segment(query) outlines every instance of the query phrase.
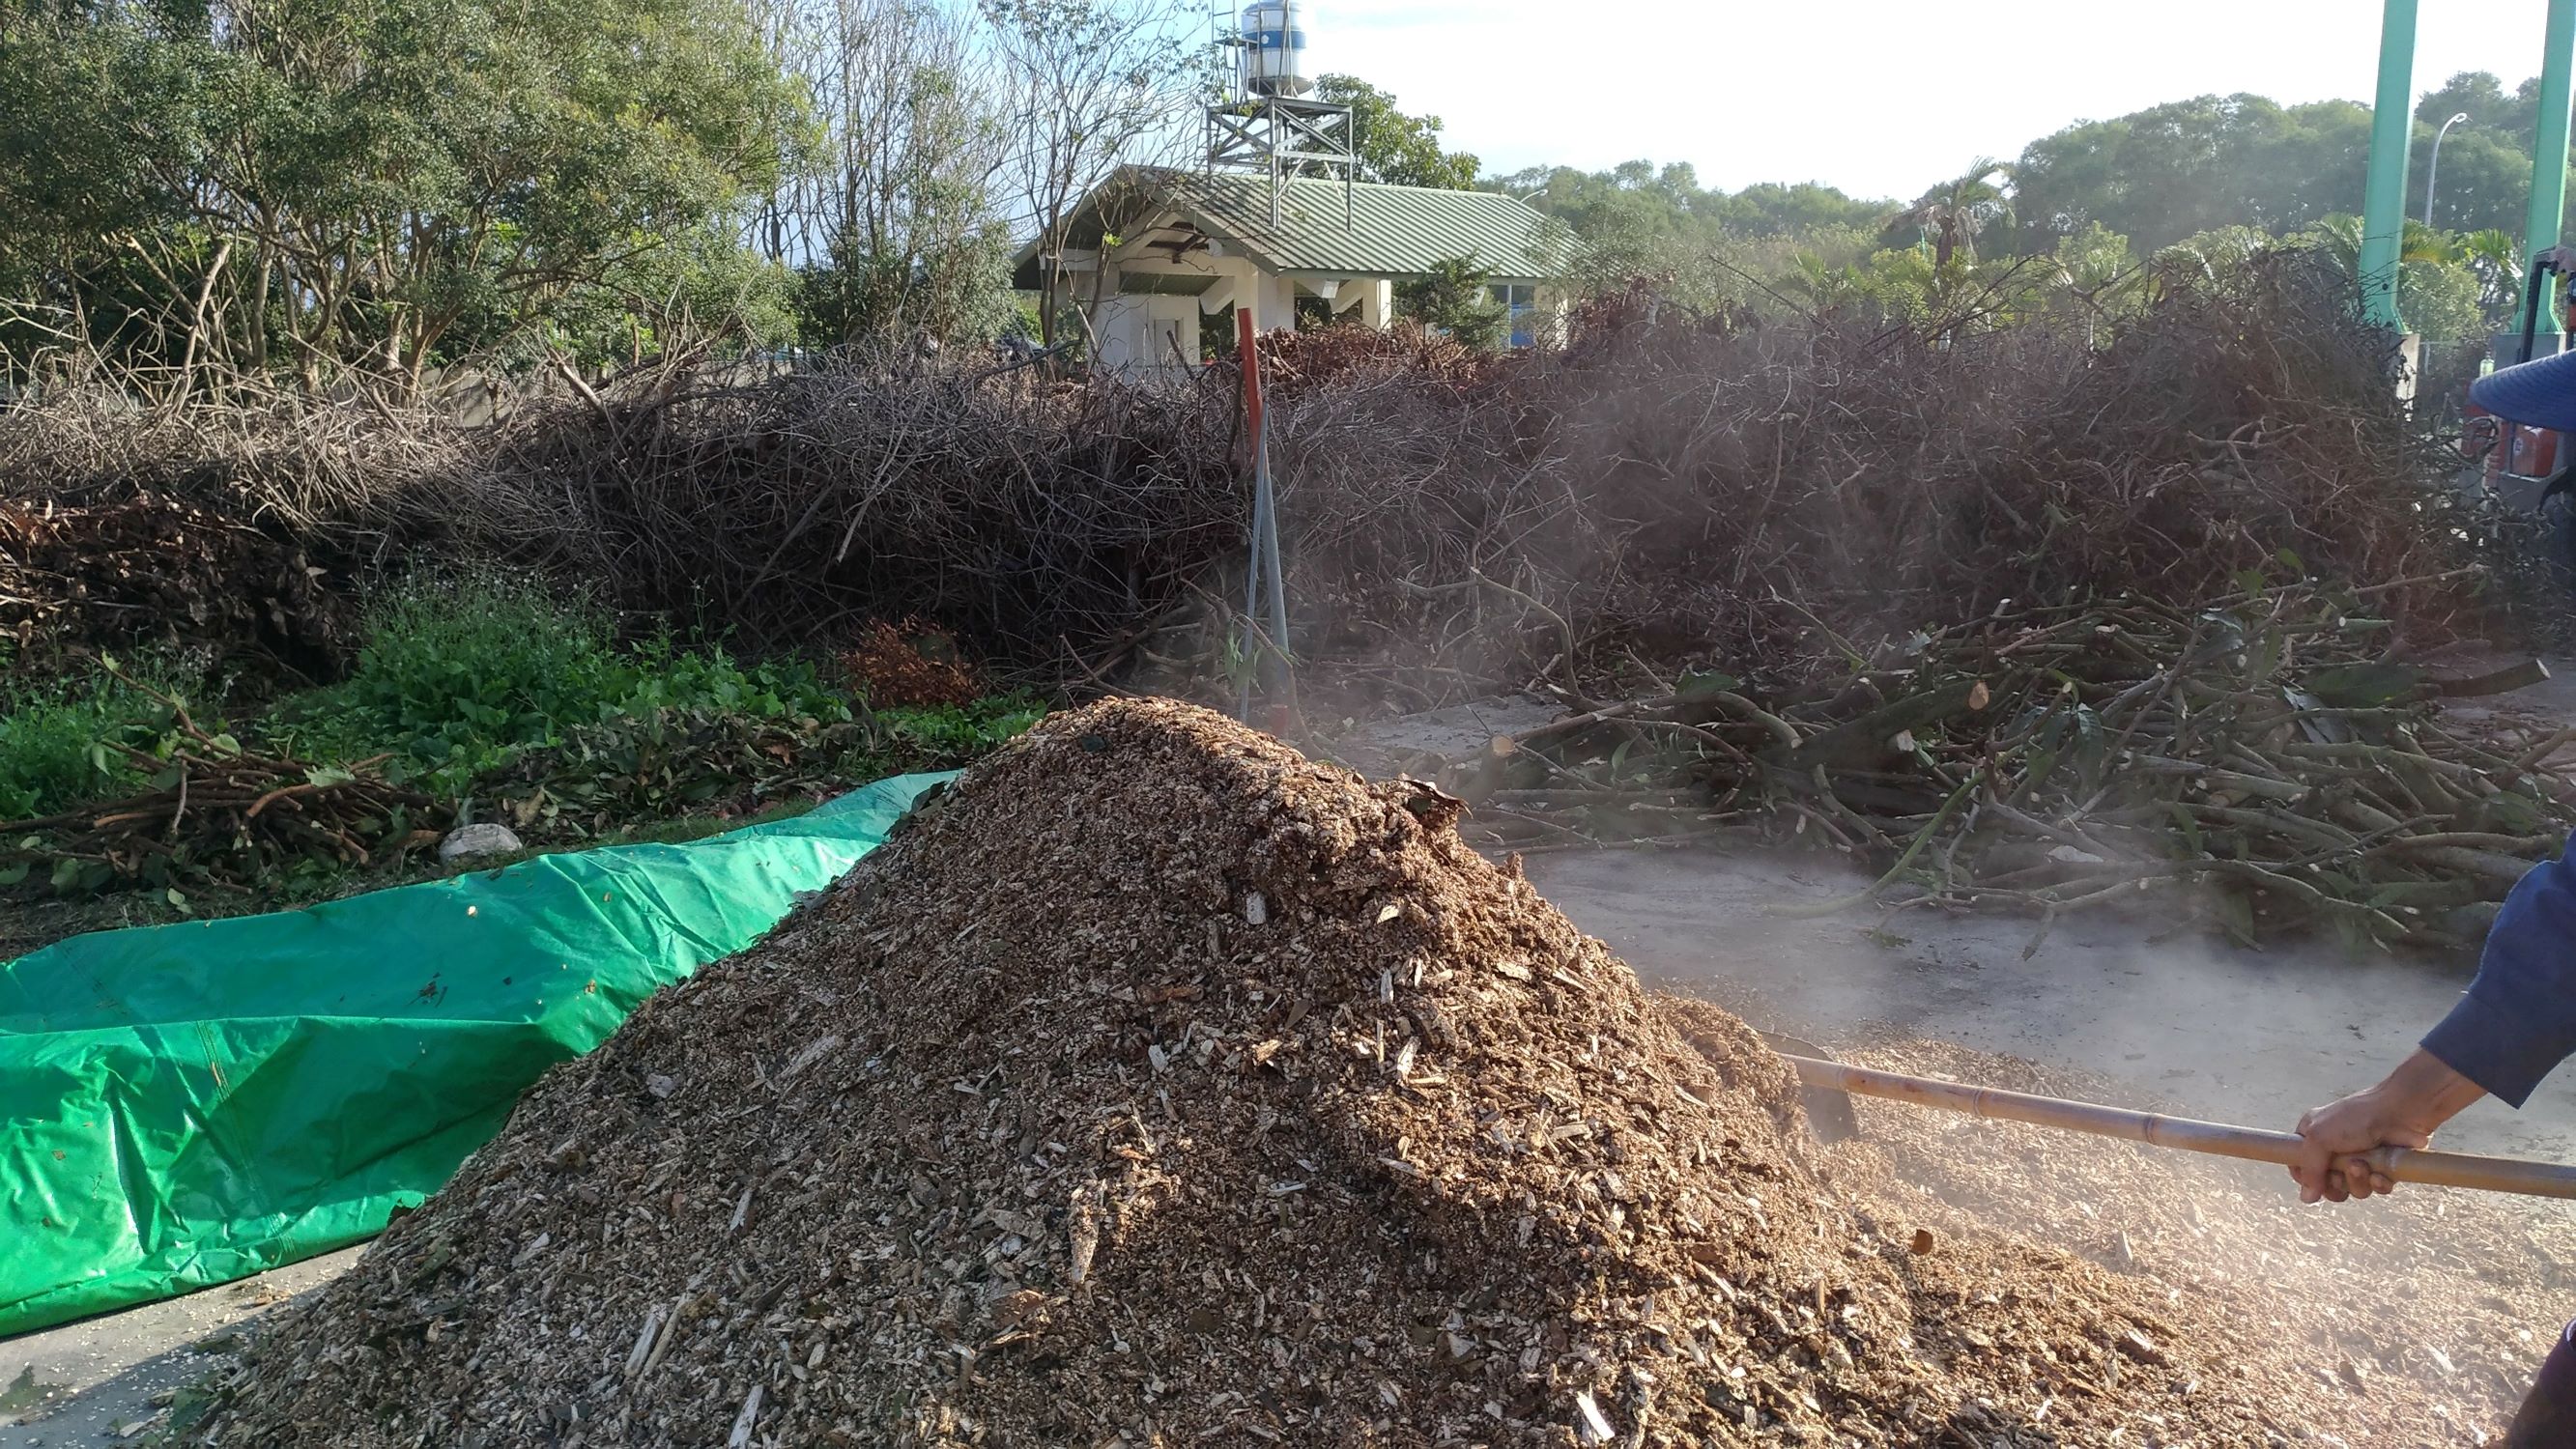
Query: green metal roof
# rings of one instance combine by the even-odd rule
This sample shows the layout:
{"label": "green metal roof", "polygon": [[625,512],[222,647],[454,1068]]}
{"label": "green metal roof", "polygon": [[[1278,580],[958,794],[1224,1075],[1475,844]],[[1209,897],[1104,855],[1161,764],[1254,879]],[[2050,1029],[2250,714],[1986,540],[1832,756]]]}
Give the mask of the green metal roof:
{"label": "green metal roof", "polygon": [[[1097,246],[1100,239],[1099,205],[1104,196],[1124,197],[1116,209],[1138,215],[1140,198],[1152,198],[1162,214],[1177,213],[1200,231],[1272,272],[1417,277],[1443,261],[1464,257],[1497,278],[1536,281],[1561,271],[1560,250],[1543,215],[1514,196],[1355,182],[1347,189],[1338,181],[1300,178],[1283,183],[1276,226],[1272,223],[1268,179],[1253,175],[1140,169],[1123,172],[1086,201],[1069,232],[1073,246]],[[1033,274],[1034,242],[1022,250],[1020,271]]]}

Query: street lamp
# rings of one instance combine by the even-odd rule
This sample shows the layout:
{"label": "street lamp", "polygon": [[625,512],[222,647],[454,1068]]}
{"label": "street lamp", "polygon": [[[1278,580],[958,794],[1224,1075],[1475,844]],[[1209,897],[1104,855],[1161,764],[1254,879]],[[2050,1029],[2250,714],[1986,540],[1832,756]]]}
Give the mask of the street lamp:
{"label": "street lamp", "polygon": [[2425,224],[2429,227],[2433,226],[2435,190],[2438,174],[2438,160],[2443,139],[2452,126],[2469,119],[2466,113],[2456,113],[2445,121],[2437,133],[2428,161]]}

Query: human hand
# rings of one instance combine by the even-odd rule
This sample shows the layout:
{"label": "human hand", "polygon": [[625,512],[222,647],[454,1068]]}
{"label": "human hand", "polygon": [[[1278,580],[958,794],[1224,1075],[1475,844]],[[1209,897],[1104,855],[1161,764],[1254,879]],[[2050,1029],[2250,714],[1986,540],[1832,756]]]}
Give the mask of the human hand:
{"label": "human hand", "polygon": [[2321,1199],[2338,1202],[2392,1192],[2397,1184],[2362,1155],[2382,1146],[2421,1148],[2429,1143],[2429,1133],[2405,1125],[2385,1088],[2374,1088],[2307,1111],[2299,1120],[2295,1131],[2304,1139],[2299,1160],[2288,1169],[2300,1188],[2302,1203],[2313,1204]]}
{"label": "human hand", "polygon": [[2485,1094],[2482,1088],[2421,1048],[2377,1086],[2304,1113],[2295,1129],[2304,1140],[2300,1157],[2288,1170],[2300,1186],[2302,1202],[2342,1201],[2392,1192],[2397,1183],[2362,1155],[2381,1147],[2423,1148],[2440,1125]]}

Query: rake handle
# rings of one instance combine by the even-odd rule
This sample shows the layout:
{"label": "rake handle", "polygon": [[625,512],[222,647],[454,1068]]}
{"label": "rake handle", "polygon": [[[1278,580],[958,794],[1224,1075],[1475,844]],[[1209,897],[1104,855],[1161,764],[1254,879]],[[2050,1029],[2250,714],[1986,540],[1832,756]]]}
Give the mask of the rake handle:
{"label": "rake handle", "polygon": [[[2286,1165],[2299,1161],[2304,1143],[2296,1134],[2248,1128],[1922,1078],[1794,1055],[1783,1056],[1805,1085],[1994,1119],[2015,1121],[2213,1155]],[[2361,1155],[2379,1172],[2396,1181],[2576,1200],[2576,1167],[2440,1151],[2382,1147]]]}

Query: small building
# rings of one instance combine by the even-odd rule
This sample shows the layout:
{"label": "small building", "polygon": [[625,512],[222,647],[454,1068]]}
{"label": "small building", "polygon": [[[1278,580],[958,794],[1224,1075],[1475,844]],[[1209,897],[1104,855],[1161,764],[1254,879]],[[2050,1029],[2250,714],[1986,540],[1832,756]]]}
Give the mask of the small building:
{"label": "small building", "polygon": [[[1274,201],[1270,177],[1256,174],[1129,168],[1085,198],[1068,227],[1063,266],[1065,293],[1087,310],[1097,342],[1095,362],[1136,376],[1182,371],[1199,366],[1201,318],[1249,306],[1259,329],[1295,328],[1299,298],[1318,298],[1328,316],[1384,329],[1393,318],[1395,282],[1422,277],[1443,262],[1465,258],[1487,273],[1495,297],[1511,309],[1515,344],[1527,344],[1541,327],[1537,289],[1558,274],[1561,248],[1542,214],[1510,195],[1307,178],[1282,179]],[[1013,284],[1037,291],[1043,279],[1034,241],[1018,253]]]}

